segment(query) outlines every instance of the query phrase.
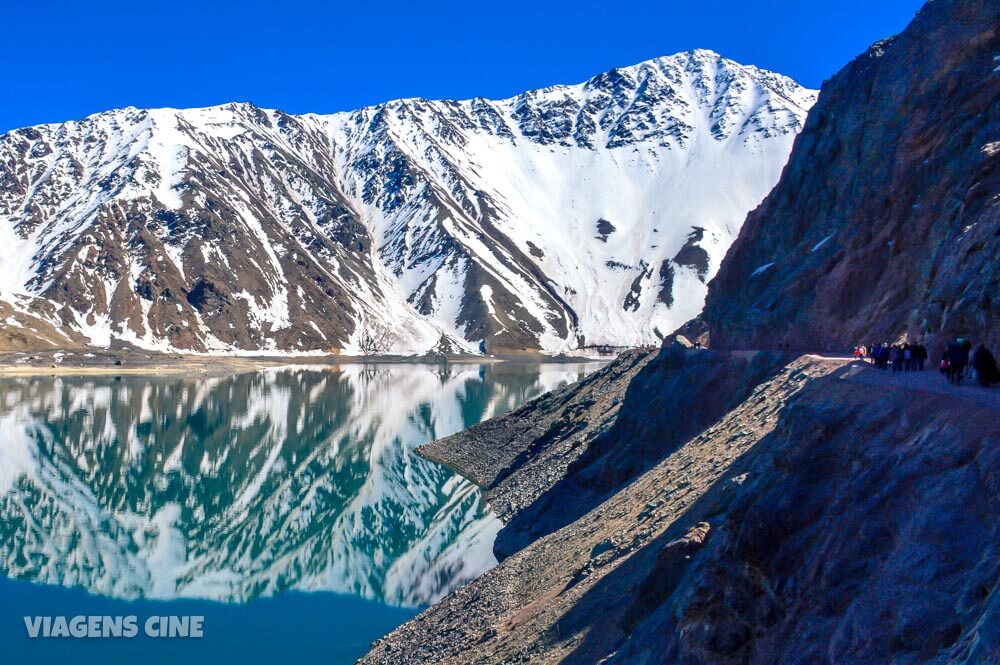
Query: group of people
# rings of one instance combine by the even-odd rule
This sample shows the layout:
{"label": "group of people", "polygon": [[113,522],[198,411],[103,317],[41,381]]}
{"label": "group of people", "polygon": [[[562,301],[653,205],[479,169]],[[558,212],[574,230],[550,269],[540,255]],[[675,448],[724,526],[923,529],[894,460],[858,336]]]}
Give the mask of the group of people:
{"label": "group of people", "polygon": [[940,367],[942,373],[946,374],[950,383],[960,385],[966,375],[971,374],[981,386],[988,386],[994,383],[1000,383],[1000,373],[994,355],[982,344],[978,345],[973,351],[971,342],[964,338],[957,338],[946,346],[942,352]]}
{"label": "group of people", "polygon": [[891,345],[884,343],[880,345],[859,346],[855,349],[854,354],[855,358],[870,361],[876,368],[896,372],[923,371],[929,356],[926,348],[921,344],[912,344],[906,343]]}
{"label": "group of people", "polygon": [[[940,372],[946,376],[949,383],[960,386],[966,377],[976,380],[982,386],[988,386],[995,383],[1000,383],[1000,372],[995,357],[983,343],[974,348],[972,344],[967,338],[957,337],[941,348],[938,365]],[[884,344],[855,347],[854,358],[871,362],[876,368],[896,372],[923,371],[928,358],[928,350],[921,344],[901,343],[892,345]]]}

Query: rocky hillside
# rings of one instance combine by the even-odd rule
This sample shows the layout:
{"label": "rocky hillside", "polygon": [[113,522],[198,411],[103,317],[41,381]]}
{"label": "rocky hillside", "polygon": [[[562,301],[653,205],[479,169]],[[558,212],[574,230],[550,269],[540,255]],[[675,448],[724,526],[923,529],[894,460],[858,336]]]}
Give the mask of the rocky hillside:
{"label": "rocky hillside", "polygon": [[[659,461],[666,454],[685,444],[690,438],[712,425],[750,396],[755,387],[781,367],[784,357],[771,353],[733,354],[726,357],[723,368],[716,356],[685,353],[677,348],[662,352],[629,382],[614,425],[582,449],[563,473],[551,480],[552,489],[508,519],[494,546],[494,551],[502,558],[580,518]],[[614,371],[615,364],[606,371]]]}
{"label": "rocky hillside", "polygon": [[631,381],[657,354],[653,351],[633,350],[620,355],[614,362],[580,382],[537,398],[513,414],[493,419],[421,447],[419,453],[424,457],[448,466],[486,490],[486,498],[493,512],[508,524],[526,509],[539,504],[538,500],[565,476],[570,465],[616,422]]}
{"label": "rocky hillside", "polygon": [[844,349],[856,344],[895,339],[904,334],[933,341],[961,333],[1000,346],[1000,197],[1000,3],[934,0],[921,11],[907,31],[872,47],[827,83],[809,118],[780,183],[761,206],[749,216],[711,289],[704,316],[711,329],[714,344],[724,347],[773,348],[782,343],[803,349]]}
{"label": "rocky hillside", "polygon": [[[995,141],[1000,18],[993,0],[932,0],[907,30],[850,65],[825,87],[775,192],[751,217],[710,288],[706,318],[713,350],[664,348],[622,386],[586,384],[566,390],[541,413],[542,402],[480,428],[489,438],[526,451],[452,452],[446,442],[433,452],[458,464],[486,464],[470,475],[489,489],[499,476],[547,487],[535,500],[507,511],[495,549],[501,564],[374,645],[365,662],[546,663],[1000,662],[1000,532],[1000,485],[997,481],[1000,396],[978,387],[953,388],[936,371],[894,376],[842,359],[739,347],[838,346],[860,336],[916,331],[938,336],[963,330],[995,341],[994,283],[997,185],[993,179],[991,141]],[[534,464],[566,441],[558,437],[518,438],[533,423],[554,419],[565,432],[591,427],[607,396],[625,398],[601,432],[576,438],[580,448],[564,466]],[[939,321],[921,316],[948,287],[959,295]],[[954,216],[920,212],[948,210],[959,205],[966,221],[956,236]],[[624,358],[605,372],[623,374],[630,359]],[[940,166],[936,181],[924,168]]]}
{"label": "rocky hillside", "polygon": [[785,77],[732,62],[708,51],[693,51],[607,72],[579,85],[550,87],[505,100],[432,101],[413,98],[331,116],[294,116],[241,103],[206,109],[115,110],[77,121],[11,131],[0,138],[0,300],[94,346],[132,345],[162,351],[397,353],[437,351],[575,351],[598,345],[624,346],[654,343],[701,310],[707,286],[745,216],[773,187],[815,95]]}
{"label": "rocky hillside", "polygon": [[[649,468],[578,519],[538,539],[373,646],[365,662],[563,663],[994,662],[1000,648],[996,634],[1000,488],[996,480],[998,402],[987,406],[958,395],[896,387],[885,373],[872,385],[868,371],[839,360],[804,357],[785,366],[777,365],[748,398],[699,434],[665,451]],[[706,372],[720,377],[728,372],[732,354],[687,352],[698,372],[673,369],[675,386],[690,380],[695,390]],[[689,407],[695,414],[708,407],[700,400]]]}

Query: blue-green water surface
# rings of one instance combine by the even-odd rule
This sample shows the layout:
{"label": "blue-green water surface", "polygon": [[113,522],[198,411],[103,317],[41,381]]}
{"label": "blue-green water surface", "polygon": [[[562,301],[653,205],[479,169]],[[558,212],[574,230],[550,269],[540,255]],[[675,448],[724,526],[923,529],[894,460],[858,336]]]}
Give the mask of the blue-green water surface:
{"label": "blue-green water surface", "polygon": [[[229,376],[0,377],[0,641],[4,662],[61,663],[222,663],[354,662],[376,639],[493,565],[492,544],[500,525],[473,484],[412,453],[415,447],[513,409],[541,393],[565,385],[598,367],[592,364],[423,365],[383,364],[272,369]],[[23,617],[136,616],[140,632],[135,638],[29,638]],[[151,616],[204,616],[203,638],[149,638],[143,624]]]}

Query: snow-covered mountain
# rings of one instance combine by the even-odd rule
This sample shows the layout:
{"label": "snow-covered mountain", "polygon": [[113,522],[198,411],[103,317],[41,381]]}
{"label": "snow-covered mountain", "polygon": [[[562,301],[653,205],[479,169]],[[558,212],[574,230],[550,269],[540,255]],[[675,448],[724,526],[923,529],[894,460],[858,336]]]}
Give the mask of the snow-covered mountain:
{"label": "snow-covered mountain", "polygon": [[27,317],[95,345],[127,343],[151,349],[209,352],[422,352],[432,350],[573,352],[589,346],[652,344],[701,310],[709,280],[749,212],[775,184],[816,94],[785,77],[733,62],[708,51],[693,51],[607,72],[579,85],[549,87],[499,101],[400,100],[348,113],[294,116],[245,104],[187,110],[126,108],[71,122],[12,131],[0,137],[0,288],[17,316],[7,316],[7,326],[26,326]]}

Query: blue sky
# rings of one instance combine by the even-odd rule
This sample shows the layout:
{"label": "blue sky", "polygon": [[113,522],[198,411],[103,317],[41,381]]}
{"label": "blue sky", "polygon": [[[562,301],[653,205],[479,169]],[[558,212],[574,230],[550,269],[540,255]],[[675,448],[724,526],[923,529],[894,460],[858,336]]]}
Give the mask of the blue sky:
{"label": "blue sky", "polygon": [[701,0],[536,2],[377,2],[226,1],[45,2],[26,0],[6,4],[0,24],[0,60],[3,64],[4,103],[0,104],[0,132],[21,126],[77,118],[115,107],[204,106],[243,100],[292,112],[336,112],[400,97],[465,98],[473,96],[506,97],[527,89],[558,83],[574,83],[611,68],[693,48],[711,48],[735,60],[782,72],[814,88],[874,41],[901,31],[924,2],[920,0],[755,0]]}

